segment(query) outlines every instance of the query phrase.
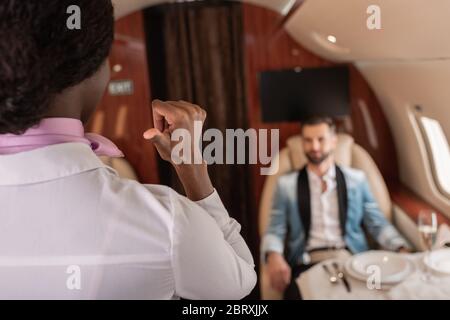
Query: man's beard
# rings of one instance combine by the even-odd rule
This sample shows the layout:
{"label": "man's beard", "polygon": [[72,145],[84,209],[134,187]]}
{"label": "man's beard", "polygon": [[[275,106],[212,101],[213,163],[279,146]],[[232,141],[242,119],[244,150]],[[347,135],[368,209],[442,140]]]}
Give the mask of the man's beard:
{"label": "man's beard", "polygon": [[331,154],[331,152],[330,152],[322,154],[320,157],[313,157],[310,153],[306,153],[306,156],[309,161],[310,162],[315,165],[318,165],[325,161],[327,159],[328,159]]}

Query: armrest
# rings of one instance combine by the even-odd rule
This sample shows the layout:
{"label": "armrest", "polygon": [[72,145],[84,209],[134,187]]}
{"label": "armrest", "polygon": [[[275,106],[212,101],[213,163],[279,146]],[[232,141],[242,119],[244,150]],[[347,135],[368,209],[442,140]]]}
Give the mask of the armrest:
{"label": "armrest", "polygon": [[399,184],[397,184],[388,186],[393,204],[393,223],[399,231],[409,242],[415,250],[420,251],[426,250],[420,240],[420,235],[417,226],[417,222],[418,216],[421,210],[432,210],[436,212],[439,224],[450,224],[450,219],[449,219],[437,210],[423,200],[407,188]]}
{"label": "armrest", "polygon": [[392,221],[396,228],[401,234],[409,243],[415,251],[424,251],[425,247],[421,241],[420,234],[417,226],[416,221],[412,220],[397,204],[393,204],[393,216],[392,214],[393,219]]}
{"label": "armrest", "polygon": [[398,184],[389,186],[390,195],[391,195],[392,202],[397,205],[416,225],[419,214],[421,210],[432,210],[436,212],[439,224],[450,224],[450,219],[427,203],[418,196],[404,186]]}

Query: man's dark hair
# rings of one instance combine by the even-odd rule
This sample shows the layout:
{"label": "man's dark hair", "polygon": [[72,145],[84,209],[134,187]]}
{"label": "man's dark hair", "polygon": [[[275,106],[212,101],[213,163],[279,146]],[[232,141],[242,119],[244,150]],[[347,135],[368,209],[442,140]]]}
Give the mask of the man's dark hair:
{"label": "man's dark hair", "polygon": [[[114,36],[114,18],[111,0],[0,0],[0,134],[8,133],[19,134],[38,123],[45,116],[53,96],[68,88],[76,85],[89,78],[97,72],[109,54]],[[68,9],[71,5],[77,5],[81,10],[81,29],[70,30],[67,26],[67,22],[71,14],[67,13]]]}
{"label": "man's dark hair", "polygon": [[306,126],[312,126],[321,124],[325,124],[329,126],[330,130],[334,133],[336,132],[336,126],[332,118],[325,116],[312,116],[301,122],[302,131],[303,133],[303,128]]}

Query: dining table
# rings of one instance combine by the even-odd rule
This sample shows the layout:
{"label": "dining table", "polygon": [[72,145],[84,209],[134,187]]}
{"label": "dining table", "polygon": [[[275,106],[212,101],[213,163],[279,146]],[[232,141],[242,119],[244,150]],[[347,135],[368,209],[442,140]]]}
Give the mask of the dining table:
{"label": "dining table", "polygon": [[[349,275],[344,266],[349,258],[345,258],[326,260],[313,266],[298,277],[296,281],[301,293],[302,299],[307,300],[437,300],[446,300],[450,299],[450,275],[438,274],[431,272],[428,280],[423,279],[427,269],[424,261],[425,253],[415,253],[413,254],[401,254],[401,256],[409,261],[412,267],[411,271],[405,279],[399,283],[394,285],[378,285],[367,278],[370,281],[363,281]],[[337,270],[343,270],[342,275],[347,282],[347,286],[342,278],[336,276],[333,280],[329,271],[334,267],[333,263],[338,266]]]}

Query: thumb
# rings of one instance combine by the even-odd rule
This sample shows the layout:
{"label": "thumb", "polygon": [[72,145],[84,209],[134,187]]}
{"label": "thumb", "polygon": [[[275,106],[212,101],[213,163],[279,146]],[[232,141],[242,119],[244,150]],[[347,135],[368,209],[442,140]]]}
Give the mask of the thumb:
{"label": "thumb", "polygon": [[164,160],[169,161],[171,160],[170,136],[168,132],[163,133],[157,129],[156,128],[152,128],[152,129],[147,130],[143,135],[146,140],[148,140],[153,143],[157,150],[160,155]]}
{"label": "thumb", "polygon": [[143,135],[146,140],[151,140],[149,141],[155,142],[163,135],[158,129],[154,128],[145,131]]}

